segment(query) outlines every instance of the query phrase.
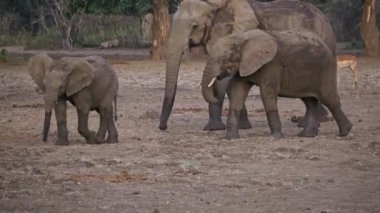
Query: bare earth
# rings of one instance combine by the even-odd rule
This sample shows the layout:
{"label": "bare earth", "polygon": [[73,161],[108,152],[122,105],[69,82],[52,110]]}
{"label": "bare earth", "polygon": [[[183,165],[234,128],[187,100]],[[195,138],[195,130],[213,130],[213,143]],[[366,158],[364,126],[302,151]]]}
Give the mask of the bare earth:
{"label": "bare earth", "polygon": [[[159,131],[158,124],[164,90],[164,63],[146,60],[138,61],[129,61],[125,64],[115,64],[121,83],[118,102],[118,119],[119,144],[87,145],[77,131],[76,109],[70,105],[68,112],[68,118],[70,147],[55,146],[56,127],[53,119],[48,143],[43,143],[41,137],[43,118],[43,97],[37,93],[24,65],[0,65],[0,212],[216,212],[315,212],[319,213],[336,212],[380,212],[380,60],[361,58],[359,65],[359,89],[353,90],[351,73],[347,70],[341,70],[340,90],[343,108],[354,125],[353,134],[346,138],[337,138],[338,128],[333,121],[322,123],[319,136],[315,138],[300,138],[296,136],[300,130],[289,118],[304,114],[304,107],[298,99],[280,99],[279,107],[285,139],[275,140],[270,137],[263,106],[256,88],[251,93],[247,104],[253,129],[241,131],[242,140],[224,141],[224,131],[212,132],[201,131],[207,120],[207,105],[202,98],[199,85],[204,61],[187,61],[182,65],[176,101],[167,131]],[[90,127],[96,131],[98,124],[98,116],[95,112],[90,115]],[[227,103],[223,114],[227,114]]]}

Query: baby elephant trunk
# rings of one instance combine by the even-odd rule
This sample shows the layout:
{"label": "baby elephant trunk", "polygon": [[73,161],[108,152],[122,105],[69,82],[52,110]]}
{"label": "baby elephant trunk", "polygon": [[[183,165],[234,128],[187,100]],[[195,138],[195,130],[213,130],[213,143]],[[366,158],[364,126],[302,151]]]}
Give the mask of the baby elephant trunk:
{"label": "baby elephant trunk", "polygon": [[46,142],[47,142],[48,135],[49,131],[51,118],[52,112],[53,111],[47,111],[46,110],[45,115],[43,130],[43,141]]}
{"label": "baby elephant trunk", "polygon": [[202,78],[201,86],[202,88],[202,94],[205,100],[209,103],[213,104],[218,102],[218,100],[214,92],[214,88],[217,78],[215,74],[213,73],[211,68],[212,64],[211,59],[207,62]]}

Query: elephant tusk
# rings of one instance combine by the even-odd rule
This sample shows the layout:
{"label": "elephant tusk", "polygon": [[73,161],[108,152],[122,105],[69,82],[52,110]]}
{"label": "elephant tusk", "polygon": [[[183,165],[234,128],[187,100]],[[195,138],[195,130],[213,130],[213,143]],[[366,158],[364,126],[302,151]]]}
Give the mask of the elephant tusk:
{"label": "elephant tusk", "polygon": [[209,88],[212,87],[217,79],[217,77],[214,77],[208,85]]}

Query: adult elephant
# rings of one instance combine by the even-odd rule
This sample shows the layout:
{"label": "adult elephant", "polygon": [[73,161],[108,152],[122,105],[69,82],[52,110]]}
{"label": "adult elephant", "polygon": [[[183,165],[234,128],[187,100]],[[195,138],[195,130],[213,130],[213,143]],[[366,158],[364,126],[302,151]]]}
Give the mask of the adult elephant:
{"label": "adult elephant", "polygon": [[[168,43],[168,47],[166,63],[166,72],[165,93],[160,120],[159,128],[163,130],[167,129],[167,122],[171,113],[175,98],[179,69],[183,53],[189,48],[199,45],[205,45],[208,51],[218,39],[233,33],[243,32],[258,28],[268,30],[274,30],[279,31],[289,29],[314,32],[324,41],[333,52],[335,52],[335,36],[332,28],[329,22],[323,13],[311,4],[294,0],[279,0],[271,2],[260,2],[253,0],[184,0],[174,15]],[[213,104],[209,104],[209,121],[204,130],[218,130],[226,128],[221,119],[221,114],[224,96],[219,98],[220,102]],[[247,113],[244,107],[241,114],[240,121],[240,128],[249,128],[250,124],[247,117]],[[226,79],[224,84],[224,88],[230,80]]]}

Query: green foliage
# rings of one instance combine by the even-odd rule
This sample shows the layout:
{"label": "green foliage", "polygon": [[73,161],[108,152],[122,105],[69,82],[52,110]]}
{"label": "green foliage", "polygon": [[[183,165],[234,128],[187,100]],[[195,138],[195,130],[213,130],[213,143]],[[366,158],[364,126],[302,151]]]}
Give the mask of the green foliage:
{"label": "green foliage", "polygon": [[[46,0],[0,0],[0,46],[9,45],[24,45],[30,48],[58,48],[62,46],[60,39],[62,38],[52,26],[53,20],[47,16],[47,23],[48,30],[42,28],[34,22],[38,19],[39,7],[46,5]],[[330,19],[337,33],[337,37],[339,41],[350,41],[353,47],[362,46],[360,35],[360,26],[363,0],[300,0],[312,3],[323,11]],[[152,0],[64,0],[68,9],[66,14],[69,19],[75,13],[101,15],[117,15],[140,16],[153,11]],[[139,29],[134,26],[130,27],[120,26],[120,24],[110,23],[111,27],[106,24],[100,25],[105,29],[99,29],[82,33],[78,38],[74,38],[76,46],[98,46],[102,42],[112,40],[116,38],[121,39],[128,38],[128,44],[123,46],[129,46],[134,41],[137,45],[140,40],[140,36]],[[173,13],[177,10],[180,0],[168,0],[169,8],[169,12]],[[377,19],[380,27],[380,1],[377,1],[378,6]],[[260,1],[273,1],[271,0],[257,0]]]}
{"label": "green foliage", "polygon": [[63,47],[62,40],[62,35],[56,29],[52,28],[53,29],[48,29],[47,31],[41,32],[36,35],[32,35],[32,34],[28,32],[24,32],[20,34],[20,40],[22,44],[22,46],[26,48],[27,49],[59,49]]}
{"label": "green foliage", "polygon": [[1,49],[0,52],[0,62],[7,62],[8,57],[8,53],[6,49]]}
{"label": "green foliage", "polygon": [[[152,0],[91,0],[93,1],[87,0],[67,0],[70,6],[70,10],[75,11],[82,11],[88,14],[102,14],[111,15],[109,14],[118,15],[127,15],[140,16],[153,11]],[[180,0],[168,0],[169,6],[169,10],[172,14],[177,8]]]}

